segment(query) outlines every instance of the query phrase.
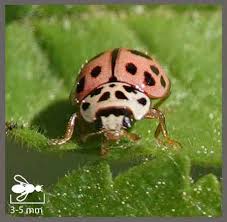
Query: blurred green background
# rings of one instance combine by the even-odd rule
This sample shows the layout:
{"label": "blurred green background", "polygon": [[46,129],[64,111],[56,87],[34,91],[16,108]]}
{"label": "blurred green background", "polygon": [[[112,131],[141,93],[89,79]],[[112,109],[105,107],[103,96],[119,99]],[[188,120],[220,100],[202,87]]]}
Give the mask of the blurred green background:
{"label": "blurred green background", "polygon": [[[41,152],[47,158],[60,152],[62,164],[68,162],[68,155],[73,156],[79,164],[74,170],[73,160],[65,170],[73,168],[66,176],[55,173],[58,183],[49,182],[52,186],[47,190],[50,195],[45,210],[45,216],[56,216],[207,216],[211,217],[221,215],[221,189],[222,143],[221,139],[222,63],[222,45],[221,40],[222,34],[221,5],[160,5],[156,4],[142,5],[17,5],[6,6],[6,120],[17,123],[18,127],[9,133],[7,139],[8,148],[15,146],[17,150],[26,150],[37,154]],[[105,50],[118,47],[123,47],[146,51],[162,64],[172,82],[171,97],[159,108],[165,113],[168,130],[171,136],[182,143],[183,148],[177,151],[168,147],[158,145],[153,136],[157,124],[153,121],[143,120],[136,123],[132,131],[140,135],[141,139],[136,145],[125,139],[111,146],[111,152],[107,159],[103,160],[99,157],[100,140],[92,139],[84,144],[80,142],[80,135],[94,129],[82,120],[76,130],[75,138],[67,144],[59,147],[51,147],[48,143],[49,138],[61,137],[64,133],[66,124],[71,114],[79,108],[69,105],[68,97],[81,65],[88,59]],[[28,164],[34,164],[35,158],[31,161],[29,157],[23,157]],[[118,171],[117,176],[113,178],[116,166],[123,169]],[[13,152],[8,151],[8,163],[13,157]],[[56,160],[51,169],[50,175],[58,164]],[[101,186],[89,186],[97,183]],[[57,195],[59,192],[66,195]]]}

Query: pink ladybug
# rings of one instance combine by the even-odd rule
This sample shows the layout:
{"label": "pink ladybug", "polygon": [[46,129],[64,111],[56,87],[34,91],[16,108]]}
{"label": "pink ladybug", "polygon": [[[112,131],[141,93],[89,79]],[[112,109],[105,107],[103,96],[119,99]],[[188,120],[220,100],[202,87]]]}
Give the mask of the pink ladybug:
{"label": "pink ladybug", "polygon": [[[98,122],[101,123],[101,128],[91,135],[100,134],[104,134],[106,141],[101,147],[101,155],[106,154],[108,150],[107,145],[108,141],[113,140],[115,141],[124,136],[132,140],[138,140],[140,137],[126,130],[132,126],[134,121],[144,118],[153,119],[157,119],[159,123],[154,135],[157,139],[161,131],[166,141],[170,144],[181,144],[169,138],[165,123],[165,118],[162,112],[157,109],[160,104],[170,95],[170,81],[161,66],[154,59],[143,53],[135,50],[119,48],[104,52],[96,56],[87,62],[80,72],[77,82],[72,91],[70,96],[73,104],[79,103],[80,107],[80,116],[86,121],[92,123]],[[67,128],[66,133],[63,139],[52,140],[52,144],[62,144],[71,139],[74,130],[74,126],[79,115],[74,113],[70,119]],[[152,99],[161,99],[156,105],[152,105]]]}

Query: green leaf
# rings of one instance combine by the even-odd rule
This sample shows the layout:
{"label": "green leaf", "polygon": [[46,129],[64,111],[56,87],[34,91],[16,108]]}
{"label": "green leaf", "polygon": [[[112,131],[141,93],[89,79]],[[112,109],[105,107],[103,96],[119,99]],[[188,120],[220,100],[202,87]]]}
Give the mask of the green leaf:
{"label": "green leaf", "polygon": [[24,6],[16,5],[6,5],[5,9],[5,13],[6,15],[5,20],[7,24],[13,21],[14,20],[20,19],[23,18],[23,17],[28,15],[32,8],[32,6],[28,5],[22,5]]}
{"label": "green leaf", "polygon": [[40,48],[34,36],[34,30],[26,21],[22,24],[18,23],[11,23],[6,30],[6,73],[7,71],[6,80],[6,119],[26,124],[30,123],[34,116],[51,103],[61,96],[65,89],[61,82],[50,72],[47,58]]}
{"label": "green leaf", "polygon": [[221,207],[220,204],[220,188],[217,179],[212,175],[208,175],[193,183],[190,177],[190,163],[189,159],[180,155],[168,155],[164,154],[155,159],[144,162],[140,165],[132,168],[113,179],[112,176],[110,166],[106,161],[99,162],[95,164],[86,166],[65,176],[47,193],[47,202],[45,210],[47,216],[129,216],[206,216],[213,217],[220,216]]}

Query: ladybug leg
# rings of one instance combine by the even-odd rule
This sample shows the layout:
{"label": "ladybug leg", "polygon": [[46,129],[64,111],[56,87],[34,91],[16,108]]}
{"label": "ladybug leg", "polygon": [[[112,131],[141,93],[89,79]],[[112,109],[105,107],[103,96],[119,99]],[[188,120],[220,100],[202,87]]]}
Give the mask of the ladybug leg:
{"label": "ladybug leg", "polygon": [[109,151],[108,147],[109,143],[108,145],[109,141],[106,139],[105,139],[102,144],[101,147],[100,154],[102,157],[106,157]]}
{"label": "ladybug leg", "polygon": [[77,115],[75,112],[71,117],[67,125],[67,128],[65,133],[64,138],[60,139],[54,139],[50,141],[50,144],[53,145],[60,145],[65,143],[70,140],[73,134],[75,123],[76,117],[77,119]]}
{"label": "ladybug leg", "polygon": [[101,134],[102,134],[105,132],[102,130],[92,133],[90,133],[82,137],[82,141],[85,142],[89,137]]}
{"label": "ladybug leg", "polygon": [[115,133],[107,131],[103,131],[105,137],[107,141],[116,141],[120,140],[121,137],[125,137],[129,139],[129,140],[136,141],[140,139],[140,138],[137,134],[128,132],[128,131],[122,129],[119,131],[116,132],[118,133]]}
{"label": "ladybug leg", "polygon": [[151,119],[157,119],[159,122],[158,126],[155,132],[155,138],[158,139],[159,142],[161,142],[158,137],[159,137],[160,133],[161,132],[167,143],[171,145],[176,145],[181,147],[181,144],[178,142],[174,140],[169,137],[165,122],[165,118],[164,114],[160,111],[156,109],[152,109],[147,113],[146,118]]}
{"label": "ladybug leg", "polygon": [[101,157],[105,158],[105,156],[106,158],[108,154],[110,149],[109,148],[110,143],[112,140],[107,137],[105,137],[102,141],[100,152]]}
{"label": "ladybug leg", "polygon": [[129,140],[134,141],[138,141],[140,138],[137,134],[128,132],[129,131],[123,130],[122,131],[122,135],[129,139]]}

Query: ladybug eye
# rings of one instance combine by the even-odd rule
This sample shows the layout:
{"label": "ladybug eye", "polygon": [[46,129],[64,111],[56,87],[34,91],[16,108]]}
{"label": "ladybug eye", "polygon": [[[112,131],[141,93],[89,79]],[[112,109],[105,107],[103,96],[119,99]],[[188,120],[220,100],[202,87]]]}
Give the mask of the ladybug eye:
{"label": "ladybug eye", "polygon": [[154,74],[155,73],[157,75],[159,75],[159,69],[153,65],[151,65],[150,68]]}
{"label": "ladybug eye", "polygon": [[93,77],[97,77],[101,72],[101,66],[97,66],[93,68],[91,72],[91,76]]}
{"label": "ladybug eye", "polygon": [[133,75],[135,75],[137,71],[137,67],[132,63],[128,63],[127,65],[126,63],[126,68],[127,72],[128,72]]}
{"label": "ladybug eye", "polygon": [[127,128],[130,128],[131,126],[131,121],[129,117],[124,117],[123,120],[123,126]]}
{"label": "ladybug eye", "polygon": [[155,85],[155,81],[150,73],[145,71],[144,74],[145,80],[145,84],[151,86]]}
{"label": "ladybug eye", "polygon": [[165,88],[166,84],[165,80],[164,80],[163,76],[161,76],[160,81],[162,86]]}

